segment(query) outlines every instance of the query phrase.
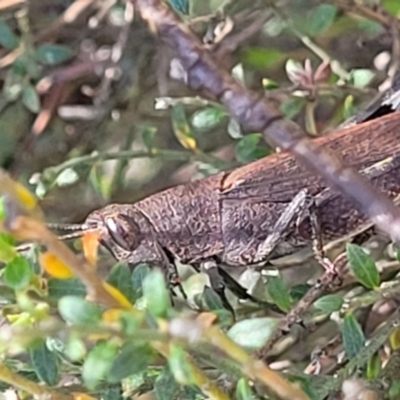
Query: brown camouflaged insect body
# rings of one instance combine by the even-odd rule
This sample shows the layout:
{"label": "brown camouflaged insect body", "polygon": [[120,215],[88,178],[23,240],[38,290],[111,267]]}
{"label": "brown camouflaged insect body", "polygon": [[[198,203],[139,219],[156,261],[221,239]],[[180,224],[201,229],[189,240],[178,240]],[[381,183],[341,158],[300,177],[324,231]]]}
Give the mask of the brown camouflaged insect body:
{"label": "brown camouflaged insect body", "polygon": [[[264,260],[258,259],[257,251],[274,228],[279,217],[297,193],[305,188],[316,201],[316,210],[320,218],[322,238],[326,240],[334,240],[359,228],[368,221],[340,193],[328,188],[324,181],[301,165],[288,153],[278,153],[229,172],[224,172],[196,181],[174,187],[153,195],[135,204],[112,204],[89,215],[85,223],[88,228],[97,227],[101,232],[103,242],[112,252],[116,258],[134,263],[149,261],[166,262],[165,251],[186,263],[195,263],[214,257],[229,265],[249,265],[288,254],[310,243],[311,231],[308,219],[303,216],[298,224],[292,223]],[[398,113],[333,133],[315,141],[342,156],[344,163],[352,166],[363,174],[381,191],[392,198],[400,193],[400,156],[396,157],[400,152],[400,113]]]}

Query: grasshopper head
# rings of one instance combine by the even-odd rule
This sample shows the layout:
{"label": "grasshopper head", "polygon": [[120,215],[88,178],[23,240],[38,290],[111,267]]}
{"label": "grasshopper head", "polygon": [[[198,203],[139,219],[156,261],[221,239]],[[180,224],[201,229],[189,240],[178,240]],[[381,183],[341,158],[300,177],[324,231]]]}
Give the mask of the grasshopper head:
{"label": "grasshopper head", "polygon": [[90,213],[85,222],[86,229],[97,231],[100,235],[100,242],[113,253],[124,251],[127,252],[132,252],[138,247],[138,240],[139,228],[132,218],[128,215],[123,213],[117,209],[115,205],[111,205],[99,210]]}

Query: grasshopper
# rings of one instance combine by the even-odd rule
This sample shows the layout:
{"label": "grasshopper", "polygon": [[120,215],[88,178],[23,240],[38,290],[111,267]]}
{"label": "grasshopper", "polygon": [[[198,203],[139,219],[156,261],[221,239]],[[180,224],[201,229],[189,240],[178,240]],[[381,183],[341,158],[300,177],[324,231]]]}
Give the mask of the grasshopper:
{"label": "grasshopper", "polygon": [[[212,287],[220,294],[230,277],[220,268],[211,268],[222,264],[228,268],[239,266],[264,266],[270,261],[295,252],[309,246],[317,233],[322,242],[331,241],[365,229],[370,225],[368,219],[354,208],[351,202],[339,192],[327,186],[324,180],[297,162],[293,156],[282,151],[233,170],[222,172],[199,180],[176,186],[150,196],[134,204],[112,204],[90,213],[82,225],[71,225],[70,229],[77,229],[81,232],[94,231],[99,233],[101,244],[109,250],[116,259],[133,265],[144,262],[159,266],[168,273],[172,281],[175,276],[174,259],[193,266],[209,274]],[[343,163],[356,169],[370,181],[377,189],[393,199],[400,193],[400,112],[385,116],[339,130],[315,140],[317,144],[342,156]]]}

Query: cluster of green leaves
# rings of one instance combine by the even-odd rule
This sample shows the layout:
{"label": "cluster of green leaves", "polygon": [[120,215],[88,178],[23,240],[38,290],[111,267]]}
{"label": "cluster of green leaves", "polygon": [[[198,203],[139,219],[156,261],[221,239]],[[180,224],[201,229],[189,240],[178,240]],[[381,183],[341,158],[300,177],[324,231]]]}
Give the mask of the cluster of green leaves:
{"label": "cluster of green leaves", "polygon": [[[21,368],[35,380],[52,387],[56,386],[62,375],[68,374],[82,380],[84,387],[79,391],[96,396],[103,396],[109,400],[122,396],[122,391],[132,393],[149,390],[154,391],[156,398],[164,400],[180,398],[191,399],[201,398],[199,389],[192,385],[195,380],[184,348],[176,344],[172,346],[167,363],[160,367],[159,359],[150,342],[164,339],[157,322],[159,319],[170,320],[182,314],[174,307],[162,273],[144,264],[138,265],[133,271],[126,265],[118,262],[108,274],[107,282],[117,289],[137,308],[146,310],[144,314],[137,314],[129,311],[107,312],[103,306],[85,300],[86,290],[76,278],[58,279],[46,277],[38,266],[37,248],[25,258],[15,253],[13,240],[7,235],[1,234],[0,245],[2,259],[8,258],[2,277],[4,287],[11,289],[12,293],[3,290],[3,300],[7,305],[2,308],[3,315],[9,322],[12,328],[21,327],[30,331],[44,322],[53,320],[55,313],[59,315],[66,325],[62,325],[50,335],[40,329],[27,341],[22,334],[23,342],[13,341],[11,349],[19,348],[18,353],[29,352],[29,361]],[[197,275],[193,275],[182,283],[200,310],[208,310],[216,315],[219,324],[235,342],[249,350],[257,350],[271,337],[278,325],[279,318],[264,317],[258,318],[242,316],[236,323],[215,292],[206,286],[199,290]],[[344,350],[349,360],[355,358],[364,348],[366,341],[363,331],[357,320],[357,308],[344,308],[344,298],[339,295],[327,295],[315,301],[312,313],[328,315],[339,312],[341,322]],[[354,276],[366,290],[379,291],[380,277],[374,261],[361,247],[348,243],[346,253]],[[307,288],[298,286],[289,288],[280,276],[269,277],[265,290],[266,297],[284,313],[288,312],[304,294]],[[365,378],[374,379],[382,369],[380,358],[373,354],[364,370]],[[254,395],[246,379],[237,379],[235,374],[232,378],[236,383],[236,399],[245,399],[247,395]],[[0,343],[0,348],[5,356],[9,350],[8,343]],[[317,395],[310,391],[311,399],[318,399]],[[195,288],[190,289],[190,280]],[[163,386],[168,382],[168,390]]]}
{"label": "cluster of green leaves", "polygon": [[53,66],[64,62],[72,58],[74,54],[72,50],[65,45],[51,44],[43,44],[35,47],[31,42],[27,32],[18,37],[4,20],[0,20],[0,44],[8,49],[17,51],[19,48],[23,48],[23,52],[16,58],[11,67],[8,69],[3,88],[3,99],[7,102],[13,102],[20,99],[29,111],[37,114],[40,110],[40,101],[39,96],[35,88],[35,84],[41,76],[41,71],[43,66]]}
{"label": "cluster of green leaves", "polygon": [[[163,274],[157,270],[152,270],[145,264],[138,265],[133,271],[124,264],[116,264],[109,273],[107,282],[120,291],[133,305],[146,310],[145,314],[137,314],[127,311],[108,313],[101,305],[85,300],[86,290],[77,278],[59,279],[49,277],[38,268],[37,251],[32,251],[28,258],[13,252],[13,243],[8,235],[2,234],[0,246],[2,257],[11,254],[2,275],[3,286],[13,291],[2,290],[2,299],[7,305],[2,307],[3,316],[8,320],[12,329],[21,327],[34,334],[28,338],[21,334],[21,341],[14,339],[11,348],[17,348],[17,355],[29,353],[29,360],[18,368],[34,380],[54,388],[65,374],[82,380],[85,387],[81,392],[111,400],[122,396],[122,390],[132,393],[153,389],[156,397],[163,400],[182,398],[196,400],[201,392],[191,384],[191,368],[187,363],[185,354],[179,346],[175,346],[168,359],[168,363],[160,366],[160,362],[153,363],[158,357],[150,345],[151,340],[162,340],[163,335],[158,329],[156,319],[169,319],[179,315],[173,308]],[[197,294],[195,300],[203,310],[212,310],[224,325],[232,325],[232,317],[229,311],[225,310],[219,297],[210,289],[206,288]],[[52,321],[55,314],[59,314],[63,323],[50,336],[45,330],[35,329],[36,325]],[[9,343],[0,343],[1,352],[6,356],[10,348]],[[9,363],[13,363],[13,356],[9,354]],[[142,328],[145,321],[147,328]]]}

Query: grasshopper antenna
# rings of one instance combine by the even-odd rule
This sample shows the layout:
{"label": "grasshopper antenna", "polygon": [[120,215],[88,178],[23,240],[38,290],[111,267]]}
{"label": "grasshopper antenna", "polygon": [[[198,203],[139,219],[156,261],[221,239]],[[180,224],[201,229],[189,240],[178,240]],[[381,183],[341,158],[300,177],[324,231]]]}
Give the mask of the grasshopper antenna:
{"label": "grasshopper antenna", "polygon": [[73,233],[65,234],[67,235],[58,236],[58,239],[61,240],[66,240],[75,238],[82,237],[84,233],[88,232],[90,232],[86,230],[84,231],[78,231]]}
{"label": "grasshopper antenna", "polygon": [[[68,225],[64,226],[60,224],[45,224],[48,228],[69,230],[74,231],[74,232],[59,236],[57,236],[58,239],[63,241],[76,238],[81,237],[87,232],[95,231],[95,229],[85,229],[84,225],[77,225],[79,224],[73,225]],[[16,249],[19,253],[20,252],[26,251],[30,249],[33,244],[31,243],[27,243],[17,246]]]}
{"label": "grasshopper antenna", "polygon": [[85,226],[84,224],[64,224],[50,223],[46,223],[46,226],[50,229],[52,229],[62,231],[82,231],[80,232],[86,231]]}
{"label": "grasshopper antenna", "polygon": [[97,231],[97,228],[90,228],[84,224],[61,224],[47,223],[46,226],[50,229],[54,230],[70,232],[64,235],[58,236],[59,241],[60,240],[66,240],[81,237],[86,233],[90,232]]}

